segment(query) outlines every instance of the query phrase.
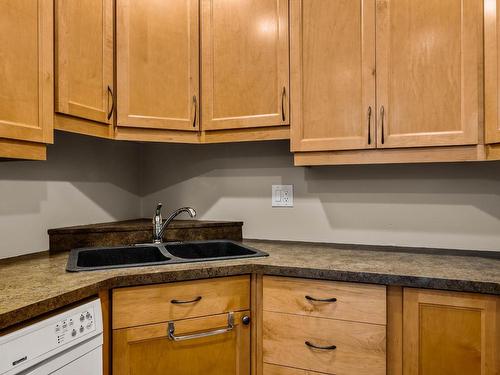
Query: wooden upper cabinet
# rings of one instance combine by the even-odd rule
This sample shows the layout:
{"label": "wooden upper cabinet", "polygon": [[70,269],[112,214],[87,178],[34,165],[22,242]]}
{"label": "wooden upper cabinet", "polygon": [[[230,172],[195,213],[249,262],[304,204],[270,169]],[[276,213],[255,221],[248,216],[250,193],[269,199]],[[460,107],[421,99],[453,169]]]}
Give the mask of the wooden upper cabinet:
{"label": "wooden upper cabinet", "polygon": [[202,130],[234,129],[280,125],[289,124],[289,54],[288,21],[288,0],[240,0],[236,1],[218,0],[201,0],[202,50]]}
{"label": "wooden upper cabinet", "polygon": [[500,97],[499,93],[500,87],[500,66],[499,62],[500,40],[500,26],[498,23],[500,20],[500,4],[498,0],[485,0],[484,5],[484,28],[485,48],[484,52],[485,62],[485,139],[486,143],[500,143]]}
{"label": "wooden upper cabinet", "polygon": [[114,32],[113,0],[56,0],[55,4],[56,8],[56,112],[107,124],[112,124],[112,111],[114,107],[113,93],[114,95],[113,76],[114,58],[113,54]]}
{"label": "wooden upper cabinet", "polygon": [[197,0],[171,0],[167,1],[145,0],[138,1],[128,0],[117,0],[117,54],[118,112],[117,125],[131,127],[197,131],[199,122],[199,7]]}
{"label": "wooden upper cabinet", "polygon": [[52,0],[0,0],[0,138],[43,143],[51,143],[53,139],[53,7]]}
{"label": "wooden upper cabinet", "polygon": [[375,127],[375,0],[359,0],[355,1],[335,0],[291,0],[291,80],[292,104],[292,151],[318,151],[373,148],[376,142]]}
{"label": "wooden upper cabinet", "polygon": [[405,288],[403,300],[403,375],[454,375],[458,374],[477,375],[497,375],[500,370],[500,297],[475,294],[414,289]]}
{"label": "wooden upper cabinet", "polygon": [[378,146],[384,148],[477,144],[481,112],[481,72],[483,48],[482,31],[482,0],[377,0],[377,104]]}

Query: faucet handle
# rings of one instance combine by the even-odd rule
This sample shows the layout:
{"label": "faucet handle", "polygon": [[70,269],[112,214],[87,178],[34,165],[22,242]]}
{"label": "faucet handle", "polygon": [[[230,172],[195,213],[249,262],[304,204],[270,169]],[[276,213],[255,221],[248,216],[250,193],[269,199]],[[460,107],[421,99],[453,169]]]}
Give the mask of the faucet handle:
{"label": "faucet handle", "polygon": [[162,204],[160,201],[157,205],[156,211],[155,214],[157,216],[161,215]]}

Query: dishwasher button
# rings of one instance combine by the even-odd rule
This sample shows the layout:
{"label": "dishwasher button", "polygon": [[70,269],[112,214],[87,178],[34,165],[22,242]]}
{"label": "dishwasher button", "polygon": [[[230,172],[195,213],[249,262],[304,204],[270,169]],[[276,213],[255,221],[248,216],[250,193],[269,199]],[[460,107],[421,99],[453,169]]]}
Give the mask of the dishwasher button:
{"label": "dishwasher button", "polygon": [[81,325],[79,329],[80,333],[83,333],[84,329],[83,325],[82,327]]}
{"label": "dishwasher button", "polygon": [[83,322],[85,318],[83,314],[81,314],[80,319],[81,322]]}
{"label": "dishwasher button", "polygon": [[74,337],[77,335],[77,331],[74,329],[73,328],[71,335]]}

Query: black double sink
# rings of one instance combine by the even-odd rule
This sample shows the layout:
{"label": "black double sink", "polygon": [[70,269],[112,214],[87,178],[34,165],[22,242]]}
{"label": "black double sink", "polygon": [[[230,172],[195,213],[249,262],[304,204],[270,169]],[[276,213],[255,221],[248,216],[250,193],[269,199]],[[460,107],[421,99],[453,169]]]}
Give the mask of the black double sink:
{"label": "black double sink", "polygon": [[215,240],[211,241],[200,241],[154,244],[143,244],[131,246],[90,248],[73,249],[68,257],[67,271],[73,272],[99,270],[130,267],[199,262],[215,260],[226,260],[269,256],[265,252],[249,247],[237,242],[226,240]]}

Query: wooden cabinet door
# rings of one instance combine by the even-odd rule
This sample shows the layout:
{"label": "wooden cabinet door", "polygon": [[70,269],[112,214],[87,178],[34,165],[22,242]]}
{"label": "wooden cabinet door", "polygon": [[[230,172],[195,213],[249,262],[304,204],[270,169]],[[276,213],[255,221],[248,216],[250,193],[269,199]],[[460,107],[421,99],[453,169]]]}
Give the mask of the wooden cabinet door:
{"label": "wooden cabinet door", "polygon": [[289,124],[289,86],[288,0],[240,0],[236,1],[216,0],[201,0],[202,48],[202,130],[232,129],[282,125]]}
{"label": "wooden cabinet door", "polygon": [[484,28],[485,48],[484,52],[485,64],[485,143],[500,143],[500,66],[499,62],[500,40],[500,26],[498,23],[500,20],[500,4],[498,0],[485,0],[484,15]]}
{"label": "wooden cabinet door", "polygon": [[[214,336],[175,342],[170,340],[167,335],[168,323],[163,323],[116,330],[113,331],[113,373],[117,375],[131,375],[136,374],[161,375],[165,374],[186,375],[219,375],[223,374],[240,375],[250,375],[250,325],[243,325],[242,320],[243,316],[250,315],[249,311],[234,313],[234,327],[232,331]],[[198,318],[175,321],[175,335],[183,335],[197,332],[214,330],[228,325],[228,314],[222,314]]]}
{"label": "wooden cabinet door", "polygon": [[117,57],[118,111],[117,126],[195,131],[199,129],[199,92],[199,6],[197,0],[172,0],[166,1],[144,0],[139,1],[127,0],[117,0]]}
{"label": "wooden cabinet door", "polygon": [[378,146],[383,148],[477,144],[480,112],[482,52],[482,0],[377,0],[377,104]]}
{"label": "wooden cabinet door", "polygon": [[372,148],[376,145],[375,125],[375,0],[291,0],[291,63],[292,121],[291,133],[292,141],[292,151],[319,151]]}
{"label": "wooden cabinet door", "polygon": [[114,31],[113,0],[56,0],[56,112],[108,124],[112,124],[113,94],[113,55]]}
{"label": "wooden cabinet door", "polygon": [[53,139],[53,7],[52,0],[0,0],[0,138],[5,138],[44,143],[50,143]]}
{"label": "wooden cabinet door", "polygon": [[424,290],[406,288],[404,292],[403,313],[403,375],[454,375],[458,374],[477,375],[495,375],[499,373],[500,347],[500,297],[465,293]]}

